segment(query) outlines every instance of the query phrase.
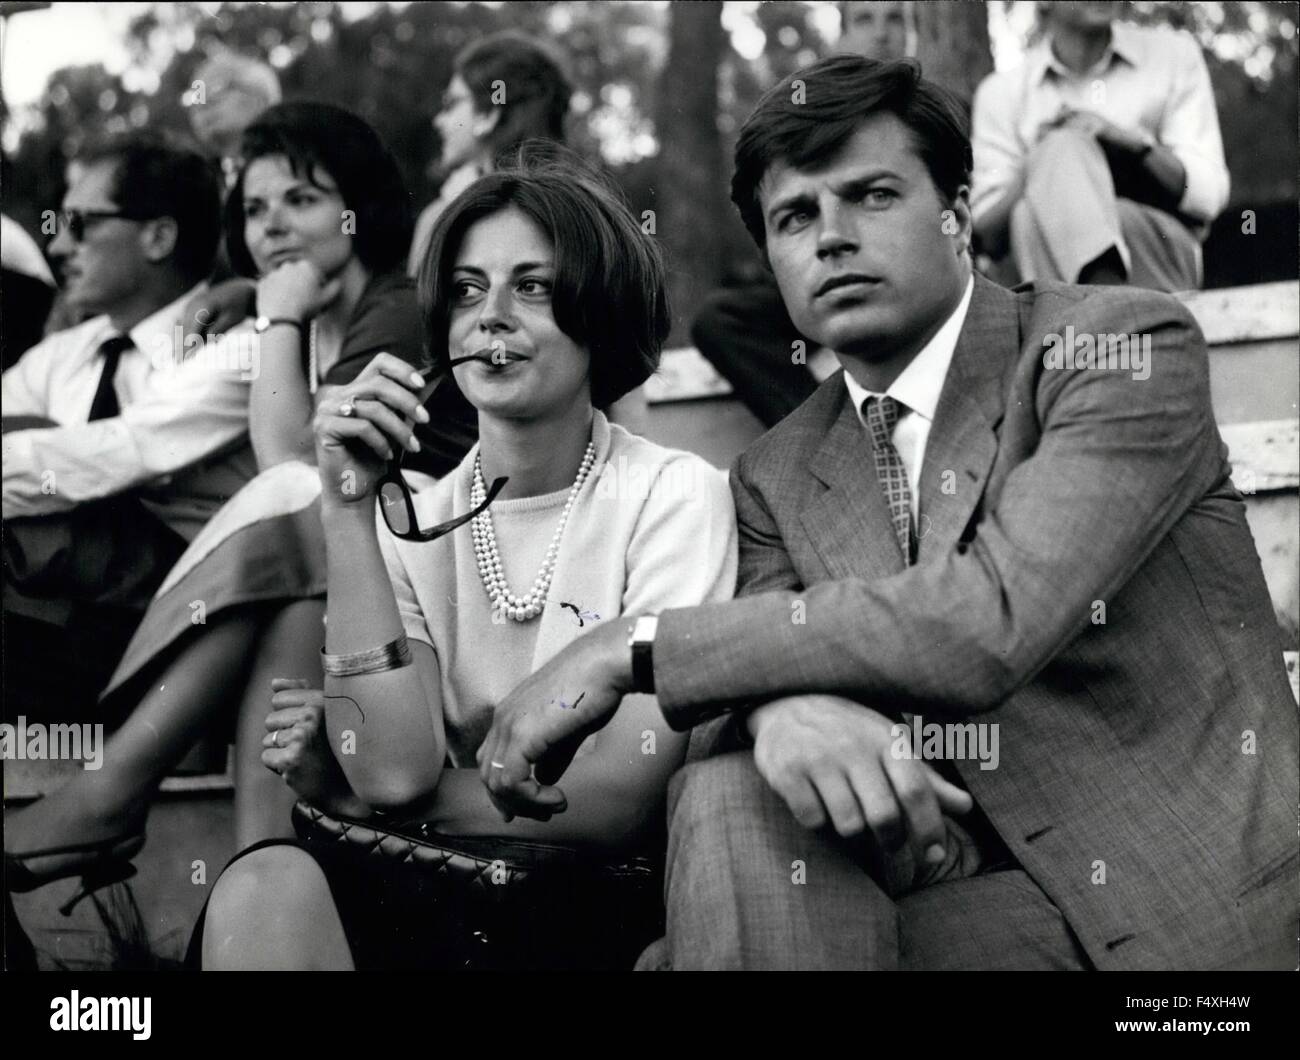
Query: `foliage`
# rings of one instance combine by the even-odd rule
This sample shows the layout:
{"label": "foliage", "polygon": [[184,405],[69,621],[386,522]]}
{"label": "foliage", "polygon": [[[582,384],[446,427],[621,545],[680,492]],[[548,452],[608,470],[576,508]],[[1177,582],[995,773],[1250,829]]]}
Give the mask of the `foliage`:
{"label": "foliage", "polygon": [[[134,66],[118,76],[97,65],[64,68],[53,75],[33,115],[23,115],[26,126],[5,176],[5,211],[37,232],[41,210],[56,207],[62,194],[64,162],[95,137],[136,127],[188,129],[183,96],[199,64],[217,44],[266,56],[279,71],[286,96],[311,96],[346,105],[374,124],[394,151],[417,203],[428,201],[436,192],[437,135],[431,123],[457,51],[471,40],[498,29],[513,28],[558,44],[577,90],[571,127],[575,147],[612,165],[638,212],[671,194],[657,174],[664,121],[676,120],[672,97],[662,106],[660,92],[676,93],[681,86],[662,83],[674,4],[554,2],[479,3],[337,4],[155,3],[130,23],[128,43]],[[1193,33],[1208,51],[1237,203],[1296,198],[1297,44],[1294,4],[1136,1],[1128,11],[1136,21],[1172,23]],[[716,127],[695,132],[720,138],[722,150],[701,156],[724,161],[715,179],[726,185],[726,163],[740,125],[768,85],[829,49],[825,14],[798,0],[729,4],[719,52]],[[697,244],[720,250],[719,275],[753,267],[755,260],[733,211],[726,209],[709,231],[693,233]],[[749,35],[750,47],[737,48],[741,28]]]}

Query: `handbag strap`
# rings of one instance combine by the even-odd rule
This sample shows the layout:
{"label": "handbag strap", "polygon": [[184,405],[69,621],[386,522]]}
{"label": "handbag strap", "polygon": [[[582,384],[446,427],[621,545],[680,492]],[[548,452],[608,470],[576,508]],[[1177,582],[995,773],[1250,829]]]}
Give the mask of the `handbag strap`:
{"label": "handbag strap", "polygon": [[372,853],[405,861],[431,864],[451,872],[497,873],[496,883],[523,879],[539,870],[565,870],[569,874],[584,874],[599,878],[655,880],[662,871],[662,857],[646,852],[631,852],[616,860],[603,859],[577,846],[506,837],[450,836],[438,832],[427,822],[369,818],[365,820],[330,814],[301,800],[293,808],[294,827],[302,839],[343,841],[370,849]]}

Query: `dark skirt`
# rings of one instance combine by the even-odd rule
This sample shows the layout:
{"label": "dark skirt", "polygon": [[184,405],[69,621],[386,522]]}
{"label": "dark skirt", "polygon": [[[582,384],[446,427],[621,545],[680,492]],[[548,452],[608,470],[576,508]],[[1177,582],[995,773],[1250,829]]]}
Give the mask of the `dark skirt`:
{"label": "dark skirt", "polygon": [[158,589],[100,698],[104,703],[132,702],[148,679],[190,639],[223,616],[249,605],[285,605],[301,599],[324,598],[327,584],[326,553],[320,517],[319,480],[315,467],[291,460],[260,473],[224,505],[178,559]]}
{"label": "dark skirt", "polygon": [[[561,880],[550,894],[529,896],[528,900],[489,904],[475,900],[471,893],[450,888],[445,879],[391,858],[366,854],[349,845],[272,838],[255,844],[235,856],[230,865],[257,850],[279,845],[295,847],[313,857],[324,873],[357,970],[445,971],[466,969],[552,971],[579,970],[631,970],[641,952],[664,932],[661,890],[629,898],[628,893],[565,887]],[[186,957],[186,968],[201,971],[202,940],[206,918],[206,903],[196,924]]]}

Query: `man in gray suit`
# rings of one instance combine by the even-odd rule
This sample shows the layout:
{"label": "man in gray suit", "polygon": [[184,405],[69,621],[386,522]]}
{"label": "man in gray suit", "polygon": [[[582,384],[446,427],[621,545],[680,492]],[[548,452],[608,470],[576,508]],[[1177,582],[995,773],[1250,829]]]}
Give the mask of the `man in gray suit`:
{"label": "man in gray suit", "polygon": [[680,730],[726,713],[708,732],[717,755],[684,768],[669,791],[668,937],[641,964],[687,968],[1292,968],[1297,926],[1297,716],[1260,564],[1211,410],[1205,342],[1191,316],[1170,296],[1134,289],[1048,285],[1009,291],[971,274],[968,190],[971,150],[958,107],[912,65],[839,56],[797,72],[765,96],[740,135],[731,195],[770,263],[798,331],[834,350],[844,368],[740,458],[731,476],[742,537],[738,599],[643,619],[607,624],[576,642],[502,702],[479,756],[485,784],[502,813],[546,817],[566,807],[557,781],[581,737],[605,724],[626,692],[655,691],[668,723]]}

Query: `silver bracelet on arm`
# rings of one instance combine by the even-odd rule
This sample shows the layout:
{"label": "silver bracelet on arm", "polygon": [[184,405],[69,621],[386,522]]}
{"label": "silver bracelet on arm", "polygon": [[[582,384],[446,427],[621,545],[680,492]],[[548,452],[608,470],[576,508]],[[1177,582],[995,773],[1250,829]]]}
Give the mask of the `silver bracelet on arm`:
{"label": "silver bracelet on arm", "polygon": [[378,647],[349,653],[329,654],[322,649],[321,655],[324,673],[328,676],[339,677],[348,677],[381,672],[403,668],[413,661],[407,637],[403,631],[396,639]]}

